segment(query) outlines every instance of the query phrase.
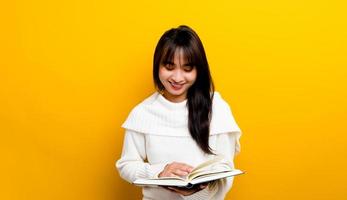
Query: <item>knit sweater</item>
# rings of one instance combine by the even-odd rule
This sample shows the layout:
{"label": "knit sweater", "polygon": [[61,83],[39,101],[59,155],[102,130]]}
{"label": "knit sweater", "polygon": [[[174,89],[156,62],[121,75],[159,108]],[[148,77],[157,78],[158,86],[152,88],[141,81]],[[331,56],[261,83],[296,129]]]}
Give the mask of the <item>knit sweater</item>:
{"label": "knit sweater", "polygon": [[[116,163],[116,167],[121,177],[131,183],[139,178],[155,178],[164,169],[165,165],[174,162],[180,162],[195,166],[215,156],[203,152],[190,135],[188,127],[188,115],[187,100],[177,103],[171,102],[159,93],[156,92],[135,107],[130,113],[128,117],[122,126],[125,130],[125,134],[121,158]],[[234,165],[233,160],[234,156],[240,152],[240,145],[239,140],[241,135],[241,131],[235,121],[229,106],[222,98],[218,92],[215,91],[212,106],[212,115],[210,129],[209,144],[214,153],[225,156]],[[233,182],[233,176],[220,181],[212,188],[208,187],[187,197],[160,187],[143,187],[143,200],[160,200],[164,199],[177,200],[204,200],[209,199],[218,200],[222,200],[230,189]]]}

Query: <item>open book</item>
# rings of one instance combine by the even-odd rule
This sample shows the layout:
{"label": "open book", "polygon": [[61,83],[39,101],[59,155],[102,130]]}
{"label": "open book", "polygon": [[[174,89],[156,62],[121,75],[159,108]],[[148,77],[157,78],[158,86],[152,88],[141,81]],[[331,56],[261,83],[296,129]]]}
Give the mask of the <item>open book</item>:
{"label": "open book", "polygon": [[237,175],[244,173],[240,170],[232,168],[230,161],[228,161],[221,156],[216,156],[216,157],[201,164],[194,168],[191,173],[184,177],[177,177],[179,176],[171,177],[164,177],[145,179],[138,179],[133,182],[133,184],[141,186],[174,186],[181,187],[192,188],[194,185],[224,178]]}

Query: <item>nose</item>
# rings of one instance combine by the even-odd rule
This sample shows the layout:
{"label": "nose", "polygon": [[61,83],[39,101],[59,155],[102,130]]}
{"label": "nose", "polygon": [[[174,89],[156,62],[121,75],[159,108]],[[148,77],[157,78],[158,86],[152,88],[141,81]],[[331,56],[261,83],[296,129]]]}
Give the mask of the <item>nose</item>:
{"label": "nose", "polygon": [[183,73],[181,69],[176,69],[175,71],[174,69],[172,76],[172,80],[177,83],[182,82],[184,79]]}

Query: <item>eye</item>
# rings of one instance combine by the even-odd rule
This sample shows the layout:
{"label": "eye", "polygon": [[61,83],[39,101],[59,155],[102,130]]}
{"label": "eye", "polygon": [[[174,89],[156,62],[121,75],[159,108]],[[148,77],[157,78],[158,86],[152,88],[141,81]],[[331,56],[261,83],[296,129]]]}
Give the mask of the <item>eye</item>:
{"label": "eye", "polygon": [[165,64],[164,67],[168,70],[170,71],[174,69],[174,65],[170,64]]}
{"label": "eye", "polygon": [[185,66],[183,67],[184,71],[188,72],[192,71],[194,67],[189,65],[187,66]]}

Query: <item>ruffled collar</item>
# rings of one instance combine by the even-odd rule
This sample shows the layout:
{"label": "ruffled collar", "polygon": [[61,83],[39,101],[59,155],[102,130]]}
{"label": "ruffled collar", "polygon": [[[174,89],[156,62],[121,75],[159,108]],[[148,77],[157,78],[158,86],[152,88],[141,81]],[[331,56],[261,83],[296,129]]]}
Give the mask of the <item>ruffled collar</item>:
{"label": "ruffled collar", "polygon": [[[173,136],[182,136],[189,137],[190,135],[188,127],[188,115],[187,100],[176,103],[168,100],[158,92],[155,92],[135,107],[130,113],[128,117],[122,126],[123,128],[146,134],[154,135]],[[235,121],[229,106],[221,97],[217,91],[214,95],[212,111],[212,117],[210,127],[210,135],[229,132],[241,132]]]}
{"label": "ruffled collar", "polygon": [[168,109],[172,110],[181,109],[179,110],[184,109],[185,109],[187,105],[187,99],[184,100],[180,102],[174,102],[170,101],[167,99],[161,94],[157,92],[156,93],[158,102],[162,104],[162,105]]}

